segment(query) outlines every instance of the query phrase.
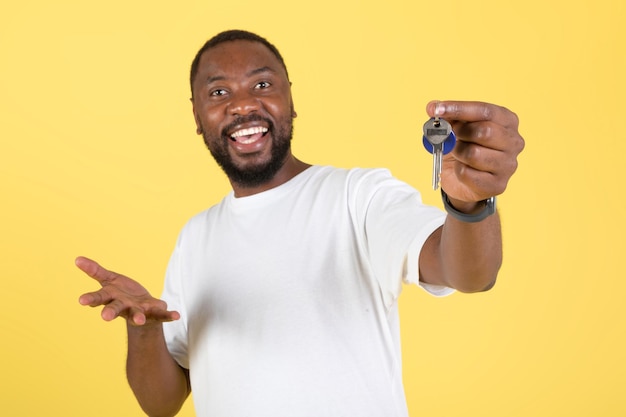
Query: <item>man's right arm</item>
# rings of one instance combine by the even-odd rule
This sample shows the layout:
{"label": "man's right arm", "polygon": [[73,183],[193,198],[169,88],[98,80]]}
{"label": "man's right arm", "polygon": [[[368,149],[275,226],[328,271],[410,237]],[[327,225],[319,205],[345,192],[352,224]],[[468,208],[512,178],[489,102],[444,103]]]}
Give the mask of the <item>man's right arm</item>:
{"label": "man's right arm", "polygon": [[174,416],[180,409],[191,391],[188,371],[180,366],[172,357],[167,349],[163,332],[163,327],[161,323],[151,325],[137,326],[128,323],[128,336],[127,379],[142,409],[151,417]]}
{"label": "man's right arm", "polygon": [[137,282],[123,275],[107,270],[94,261],[80,256],[76,261],[78,268],[99,282],[102,287],[97,291],[84,294],[79,298],[80,304],[93,307],[103,306],[101,316],[107,322],[119,317],[126,319],[128,338],[127,376],[130,385],[142,409],[151,417],[174,416],[180,409],[191,391],[188,371],[178,365],[168,351],[163,331],[163,322],[178,320],[181,315],[175,311],[168,311],[166,303],[151,296],[146,289]]}

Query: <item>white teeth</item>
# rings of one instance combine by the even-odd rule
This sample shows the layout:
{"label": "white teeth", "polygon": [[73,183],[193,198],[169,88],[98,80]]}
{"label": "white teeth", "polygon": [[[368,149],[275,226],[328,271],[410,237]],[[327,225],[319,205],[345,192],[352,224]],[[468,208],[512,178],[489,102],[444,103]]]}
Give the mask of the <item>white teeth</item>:
{"label": "white teeth", "polygon": [[235,132],[231,134],[231,138],[236,139],[243,136],[248,136],[260,133],[265,133],[269,130],[265,127],[252,127],[250,128],[242,129]]}

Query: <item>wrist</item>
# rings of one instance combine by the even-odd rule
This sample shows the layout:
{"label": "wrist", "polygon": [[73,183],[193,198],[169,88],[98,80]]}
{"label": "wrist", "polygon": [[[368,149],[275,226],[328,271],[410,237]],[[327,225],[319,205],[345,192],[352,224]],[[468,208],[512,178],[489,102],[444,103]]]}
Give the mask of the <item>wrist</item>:
{"label": "wrist", "polygon": [[137,325],[127,321],[127,332],[129,337],[137,337],[141,338],[158,337],[163,334],[163,327],[161,322],[152,322],[141,325]]}
{"label": "wrist", "polygon": [[447,201],[449,205],[459,212],[464,214],[471,215],[475,214],[481,211],[484,207],[484,201],[470,202],[460,200],[447,196]]}
{"label": "wrist", "polygon": [[444,207],[448,214],[458,220],[469,223],[479,222],[496,212],[496,202],[494,197],[477,202],[467,202],[455,199],[450,199],[443,189],[441,189],[442,200],[444,205]]}

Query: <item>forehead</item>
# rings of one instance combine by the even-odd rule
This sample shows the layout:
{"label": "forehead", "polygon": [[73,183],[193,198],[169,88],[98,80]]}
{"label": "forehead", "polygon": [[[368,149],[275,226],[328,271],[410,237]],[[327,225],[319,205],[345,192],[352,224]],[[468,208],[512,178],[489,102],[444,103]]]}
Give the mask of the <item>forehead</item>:
{"label": "forehead", "polygon": [[284,69],[278,59],[266,46],[259,42],[244,40],[237,40],[233,41],[227,41],[217,45],[204,52],[199,61],[198,70],[199,79],[216,76],[234,76],[242,74],[246,74],[260,68],[266,68],[279,74],[286,76]]}

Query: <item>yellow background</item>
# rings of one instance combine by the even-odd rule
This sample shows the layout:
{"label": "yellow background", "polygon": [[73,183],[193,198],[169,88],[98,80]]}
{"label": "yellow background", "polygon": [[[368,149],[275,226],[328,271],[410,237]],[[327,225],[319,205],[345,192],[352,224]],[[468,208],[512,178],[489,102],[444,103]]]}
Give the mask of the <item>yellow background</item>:
{"label": "yellow background", "polygon": [[[292,78],[297,111],[294,152],[307,162],[345,166],[384,166],[419,189],[428,203],[440,205],[438,194],[429,189],[431,158],[420,145],[425,103],[432,99],[472,99],[499,103],[513,109],[521,119],[520,129],[527,142],[517,173],[499,202],[505,235],[505,261],[498,285],[490,293],[435,299],[410,286],[401,297],[405,381],[411,416],[626,416],[626,346],[624,252],[624,140],[625,8],[623,0],[429,1],[286,0],[248,1],[4,1],[0,7],[0,235],[2,318],[0,322],[0,413],[4,416],[141,416],[124,376],[125,334],[123,322],[104,323],[96,310],[78,306],[77,296],[98,286],[73,266],[75,255],[88,255],[143,282],[154,294],[160,294],[164,270],[178,232],[188,217],[218,201],[230,187],[196,134],[188,99],[188,68],[193,55],[206,39],[224,28],[246,28],[266,36],[282,50]],[[181,416],[194,416],[189,401]]]}

